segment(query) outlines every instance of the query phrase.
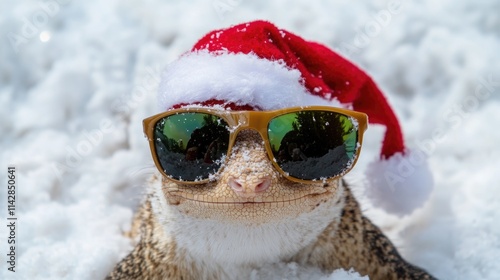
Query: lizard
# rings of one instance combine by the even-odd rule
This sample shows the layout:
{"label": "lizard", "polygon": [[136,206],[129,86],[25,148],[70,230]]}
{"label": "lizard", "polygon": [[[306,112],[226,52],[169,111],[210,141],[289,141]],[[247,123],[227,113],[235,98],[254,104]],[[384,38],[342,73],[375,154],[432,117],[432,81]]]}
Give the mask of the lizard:
{"label": "lizard", "polygon": [[252,270],[266,263],[280,262],[295,262],[301,265],[318,267],[326,272],[341,268],[354,270],[373,279],[436,279],[428,273],[404,260],[395,247],[379,228],[363,215],[359,205],[350,188],[342,178],[332,182],[302,185],[287,180],[274,170],[267,156],[260,136],[252,130],[243,130],[238,136],[230,157],[216,180],[196,187],[175,183],[157,173],[149,180],[149,193],[135,217],[133,231],[140,237],[134,249],[114,269],[106,279],[248,279]]}
{"label": "lizard", "polygon": [[[352,269],[373,279],[435,279],[432,275],[405,260],[385,234],[364,215],[348,183],[339,175],[326,180],[295,181],[276,169],[277,160],[270,152],[269,139],[263,139],[266,128],[262,126],[262,131],[247,128],[238,131],[221,168],[208,180],[195,185],[173,179],[158,162],[158,149],[151,148],[159,172],[155,173],[148,182],[147,193],[133,221],[132,234],[136,243],[131,252],[115,266],[106,279],[248,279],[253,271],[266,264],[281,263],[295,263],[302,266],[318,268],[328,273],[338,269]],[[391,160],[407,151],[397,119],[381,92],[367,74],[323,45],[305,40],[266,21],[255,21],[211,32],[196,43],[192,50],[168,66],[162,74],[159,90],[159,102],[162,110],[198,104],[202,106],[217,107],[233,104],[241,110],[273,110],[296,106],[345,106],[369,116],[371,120],[386,127],[380,158]],[[180,151],[187,142],[186,150],[181,153],[182,161],[194,160],[203,152],[202,137],[198,138],[202,129],[192,131],[191,140],[169,135]],[[299,161],[302,157],[300,143],[288,146]],[[358,151],[362,144],[358,141],[349,145],[351,152]],[[151,145],[163,139],[148,136]],[[347,134],[339,138],[344,141],[352,136]],[[199,140],[197,146],[191,147],[194,138]],[[198,159],[207,161],[211,158],[207,155]],[[413,207],[422,203],[412,199]],[[164,158],[165,164],[170,165],[170,159]],[[407,189],[415,190],[416,185],[410,185]],[[347,156],[344,144],[343,157]]]}

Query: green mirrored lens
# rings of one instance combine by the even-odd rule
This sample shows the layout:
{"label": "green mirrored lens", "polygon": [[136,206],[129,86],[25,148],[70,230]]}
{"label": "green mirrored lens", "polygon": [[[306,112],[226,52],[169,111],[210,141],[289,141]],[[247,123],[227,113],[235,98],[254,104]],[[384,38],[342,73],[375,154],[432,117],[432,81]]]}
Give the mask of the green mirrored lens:
{"label": "green mirrored lens", "polygon": [[229,141],[229,133],[227,123],[219,117],[205,113],[187,112],[168,116],[159,120],[155,126],[154,132],[155,150],[159,161],[165,173],[175,179],[186,181],[196,181],[209,178],[210,174],[215,174],[219,169],[227,153]]}
{"label": "green mirrored lens", "polygon": [[293,177],[304,180],[316,180],[334,177],[341,174],[350,167],[355,158],[358,140],[357,126],[351,117],[336,112],[324,111],[301,111],[282,115],[272,119],[268,126],[268,135],[273,155],[281,169]]}

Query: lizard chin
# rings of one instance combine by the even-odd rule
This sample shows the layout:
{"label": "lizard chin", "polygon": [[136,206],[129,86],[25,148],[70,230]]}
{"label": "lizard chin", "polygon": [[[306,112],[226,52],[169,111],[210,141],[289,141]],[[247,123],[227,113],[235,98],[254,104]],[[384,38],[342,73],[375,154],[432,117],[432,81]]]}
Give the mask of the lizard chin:
{"label": "lizard chin", "polygon": [[[329,225],[340,221],[341,211],[344,205],[343,194],[344,190],[339,181],[326,187],[322,185],[308,187],[304,189],[296,189],[287,196],[282,196],[280,200],[263,197],[259,198],[243,198],[236,196],[226,196],[223,201],[217,201],[212,195],[210,200],[194,195],[188,195],[178,190],[180,186],[167,186],[159,180],[155,185],[156,192],[152,201],[152,206],[158,217],[163,229],[167,235],[174,236],[178,247],[185,251],[190,258],[203,262],[212,261],[216,264],[256,265],[288,259],[315,240],[320,233]],[[206,193],[207,189],[202,191]]]}

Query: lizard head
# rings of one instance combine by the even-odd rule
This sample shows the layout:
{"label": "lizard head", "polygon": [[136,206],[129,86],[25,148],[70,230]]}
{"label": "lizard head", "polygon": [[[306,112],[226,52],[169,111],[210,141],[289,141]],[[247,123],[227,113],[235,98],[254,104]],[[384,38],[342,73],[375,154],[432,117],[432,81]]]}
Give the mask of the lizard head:
{"label": "lizard head", "polygon": [[217,220],[236,223],[259,224],[294,218],[306,213],[312,212],[323,204],[335,205],[338,201],[339,179],[328,183],[320,181],[312,184],[296,183],[285,178],[275,169],[266,153],[263,140],[257,132],[246,130],[239,133],[237,140],[225,165],[212,182],[200,185],[184,185],[173,182],[166,178],[162,179],[162,192],[168,204],[184,214],[193,218]]}
{"label": "lizard head", "polygon": [[173,182],[166,178],[157,176],[153,195],[156,199],[152,200],[157,216],[167,232],[176,237],[179,247],[186,248],[192,255],[201,256],[205,259],[214,259],[231,263],[260,263],[268,261],[275,261],[279,258],[290,257],[313,240],[332,222],[340,219],[343,203],[343,188],[340,180],[327,183],[302,184],[290,181],[281,175],[273,166],[265,151],[263,140],[257,132],[250,130],[243,130],[238,135],[230,155],[214,181],[200,185],[185,185]]}

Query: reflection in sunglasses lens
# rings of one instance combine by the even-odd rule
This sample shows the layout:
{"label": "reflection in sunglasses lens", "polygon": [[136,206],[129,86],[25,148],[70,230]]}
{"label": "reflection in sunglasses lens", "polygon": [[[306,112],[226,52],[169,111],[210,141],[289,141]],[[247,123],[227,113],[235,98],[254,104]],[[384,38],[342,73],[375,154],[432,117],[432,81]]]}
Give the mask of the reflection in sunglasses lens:
{"label": "reflection in sunglasses lens", "polygon": [[325,111],[301,111],[282,115],[272,119],[268,126],[268,135],[273,155],[281,169],[292,177],[304,180],[310,180],[330,178],[338,175],[351,166],[355,158],[357,146],[357,127],[351,118],[340,113]]}
{"label": "reflection in sunglasses lens", "polygon": [[159,161],[165,173],[174,179],[188,181],[196,181],[209,178],[209,174],[215,174],[219,169],[227,152],[229,140],[228,124],[222,119],[216,116],[204,113],[187,112],[168,116],[160,120],[156,123],[154,132],[155,150]]}

